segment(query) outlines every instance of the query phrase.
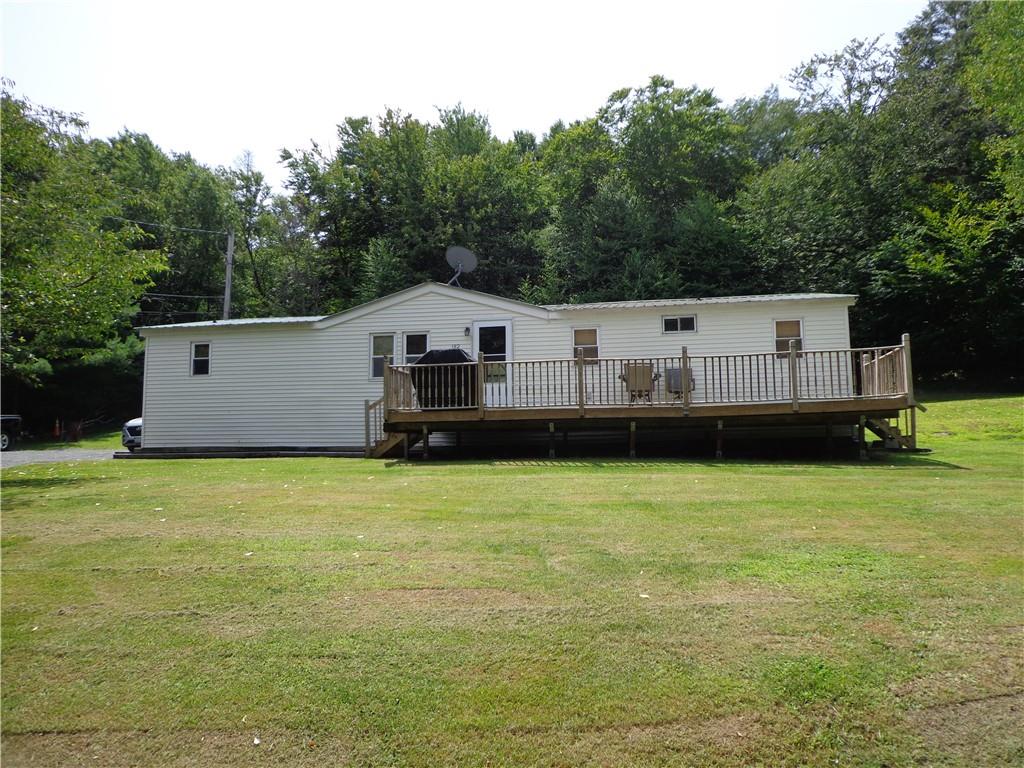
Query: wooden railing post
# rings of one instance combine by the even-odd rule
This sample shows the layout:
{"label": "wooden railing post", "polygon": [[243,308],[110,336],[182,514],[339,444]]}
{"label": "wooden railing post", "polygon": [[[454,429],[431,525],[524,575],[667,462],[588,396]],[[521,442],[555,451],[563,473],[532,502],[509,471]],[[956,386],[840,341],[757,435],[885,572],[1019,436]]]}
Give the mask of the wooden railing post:
{"label": "wooden railing post", "polygon": [[476,368],[477,375],[476,378],[476,390],[478,419],[484,419],[485,403],[485,381],[486,369],[484,361],[484,356],[482,352],[478,352]]}
{"label": "wooden railing post", "polygon": [[690,380],[688,351],[687,346],[682,346],[680,359],[681,367],[680,371],[683,401],[683,409],[684,415],[689,415],[690,399]]}
{"label": "wooden railing post", "polygon": [[371,425],[370,400],[364,400],[365,442],[365,456],[369,458],[372,450],[371,435]]}
{"label": "wooden railing post", "polygon": [[792,402],[792,409],[794,412],[799,411],[799,393],[798,372],[797,359],[796,340],[792,339],[789,342],[789,367],[790,391]]}
{"label": "wooden railing post", "polygon": [[577,354],[575,359],[576,365],[577,389],[577,397],[579,416],[583,417],[585,413],[585,395],[584,372],[584,361],[582,349],[577,349]]}
{"label": "wooden railing post", "polygon": [[391,356],[385,355],[383,361],[383,407],[386,419],[387,411],[393,406],[391,395]]}
{"label": "wooden railing post", "polygon": [[911,355],[910,336],[907,332],[902,335],[902,341],[904,361],[905,391],[908,403],[912,408],[916,404],[912,371]]}

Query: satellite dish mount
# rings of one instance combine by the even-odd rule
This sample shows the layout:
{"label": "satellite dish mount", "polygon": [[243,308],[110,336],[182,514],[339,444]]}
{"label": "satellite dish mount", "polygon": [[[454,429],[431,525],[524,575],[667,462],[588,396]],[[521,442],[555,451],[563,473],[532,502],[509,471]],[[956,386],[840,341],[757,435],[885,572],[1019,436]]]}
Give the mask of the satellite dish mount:
{"label": "satellite dish mount", "polygon": [[468,249],[461,246],[449,246],[446,252],[446,262],[455,272],[452,278],[448,281],[447,285],[454,285],[460,288],[459,277],[463,274],[468,274],[476,269],[478,261],[476,255]]}

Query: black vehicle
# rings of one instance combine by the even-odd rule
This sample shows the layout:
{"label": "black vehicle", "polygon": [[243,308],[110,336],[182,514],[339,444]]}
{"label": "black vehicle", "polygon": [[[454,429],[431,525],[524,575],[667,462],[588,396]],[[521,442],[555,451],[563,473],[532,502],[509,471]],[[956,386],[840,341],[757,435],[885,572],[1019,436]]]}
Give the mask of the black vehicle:
{"label": "black vehicle", "polygon": [[22,416],[17,415],[0,415],[0,451],[7,451],[21,435]]}

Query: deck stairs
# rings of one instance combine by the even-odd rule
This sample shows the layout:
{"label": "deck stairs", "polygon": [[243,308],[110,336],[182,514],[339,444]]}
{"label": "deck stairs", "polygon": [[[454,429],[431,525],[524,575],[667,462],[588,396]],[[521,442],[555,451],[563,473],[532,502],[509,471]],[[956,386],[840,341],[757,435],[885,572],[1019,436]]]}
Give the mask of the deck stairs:
{"label": "deck stairs", "polygon": [[[373,445],[368,455],[371,458],[392,458],[400,455],[404,452],[403,439],[407,435],[404,433],[389,433],[385,432],[382,438]],[[417,434],[408,435],[409,447],[411,447],[422,438]]]}
{"label": "deck stairs", "polygon": [[884,448],[888,450],[912,450],[916,448],[916,436],[912,434],[904,434],[898,423],[898,419],[893,420],[877,418],[870,418],[865,421],[865,427],[880,438]]}

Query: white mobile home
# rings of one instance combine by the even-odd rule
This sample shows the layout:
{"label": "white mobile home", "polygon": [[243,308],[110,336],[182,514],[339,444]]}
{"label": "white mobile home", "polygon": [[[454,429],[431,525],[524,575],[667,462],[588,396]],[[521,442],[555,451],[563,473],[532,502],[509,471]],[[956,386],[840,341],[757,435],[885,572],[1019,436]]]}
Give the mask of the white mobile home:
{"label": "white mobile home", "polygon": [[[437,283],[425,283],[337,314],[326,316],[246,319],[153,326],[139,329],[146,342],[143,414],[143,452],[224,449],[371,449],[388,441],[388,435],[453,431],[518,422],[563,429],[590,418],[644,420],[738,416],[737,406],[748,406],[749,414],[836,413],[835,402],[856,401],[849,413],[888,413],[907,404],[910,360],[904,346],[851,350],[847,312],[856,297],[836,294],[796,294],[539,306]],[[427,350],[464,349],[468,362],[416,369],[415,364]],[[471,372],[457,401],[439,403],[424,396],[425,388],[446,385]],[[883,408],[865,408],[877,398],[887,398]]]}

